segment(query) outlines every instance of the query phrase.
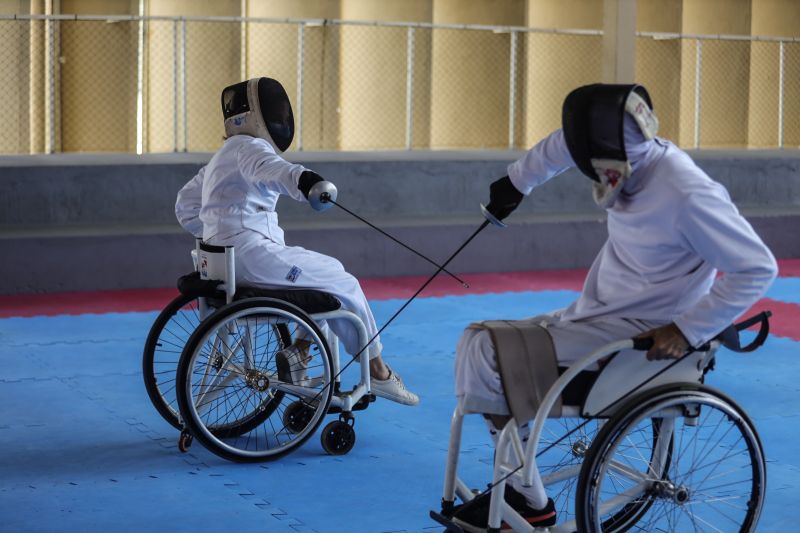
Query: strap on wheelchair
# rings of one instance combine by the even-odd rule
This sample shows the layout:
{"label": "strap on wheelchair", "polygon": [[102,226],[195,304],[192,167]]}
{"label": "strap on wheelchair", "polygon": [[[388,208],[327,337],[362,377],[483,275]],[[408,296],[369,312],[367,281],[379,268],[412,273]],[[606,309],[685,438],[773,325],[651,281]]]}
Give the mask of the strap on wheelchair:
{"label": "strap on wheelchair", "polygon": [[[769,333],[769,317],[773,314],[769,311],[764,311],[752,317],[730,326],[721,332],[717,337],[724,346],[732,351],[740,353],[746,353],[751,352],[763,345],[767,338]],[[741,346],[739,332],[760,323],[760,327],[755,339],[749,344],[745,346]]]}

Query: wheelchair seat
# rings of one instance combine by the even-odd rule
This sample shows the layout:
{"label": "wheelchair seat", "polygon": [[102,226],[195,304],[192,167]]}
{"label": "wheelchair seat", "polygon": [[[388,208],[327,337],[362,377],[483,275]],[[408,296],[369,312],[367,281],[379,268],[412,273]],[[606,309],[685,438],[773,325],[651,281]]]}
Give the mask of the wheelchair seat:
{"label": "wheelchair seat", "polygon": [[[312,314],[334,311],[341,307],[341,302],[334,296],[326,292],[310,289],[269,289],[247,286],[238,286],[233,300],[240,300],[248,298],[265,297],[281,300],[297,306],[307,313]],[[202,297],[210,299],[212,307],[218,300],[220,305],[225,304],[225,292],[219,289],[222,280],[207,280],[201,279],[200,272],[195,271],[179,278],[177,284],[179,291],[186,296]]]}

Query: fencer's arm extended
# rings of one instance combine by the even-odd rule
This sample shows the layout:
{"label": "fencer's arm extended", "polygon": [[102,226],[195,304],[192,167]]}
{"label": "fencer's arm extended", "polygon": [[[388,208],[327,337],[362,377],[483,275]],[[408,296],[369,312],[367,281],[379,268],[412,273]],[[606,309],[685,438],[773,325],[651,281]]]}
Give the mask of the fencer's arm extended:
{"label": "fencer's arm extended", "polygon": [[300,176],[306,169],[301,165],[288,162],[275,152],[269,144],[262,140],[253,138],[250,142],[243,143],[239,148],[237,154],[237,159],[239,170],[243,176],[257,187],[261,186],[291,197],[296,200],[304,202],[308,201],[298,189],[298,181]]}
{"label": "fencer's arm extended", "polygon": [[175,214],[181,226],[197,238],[201,238],[203,231],[203,224],[199,217],[202,201],[202,186],[204,177],[205,165],[199,171],[178,193],[175,208]]}
{"label": "fencer's arm extended", "polygon": [[557,129],[534,146],[520,159],[509,165],[508,174],[511,181],[520,192],[527,196],[536,187],[546,182],[553,177],[575,166],[568,150],[562,129]]}
{"label": "fencer's arm extended", "polygon": [[709,293],[702,297],[695,306],[678,316],[674,321],[691,345],[698,346],[711,339],[736,320],[763,296],[777,275],[778,270],[775,258],[750,225],[740,214],[724,190],[720,191],[687,191],[683,207],[677,219],[677,226],[689,247],[703,259],[724,274],[714,281]]}

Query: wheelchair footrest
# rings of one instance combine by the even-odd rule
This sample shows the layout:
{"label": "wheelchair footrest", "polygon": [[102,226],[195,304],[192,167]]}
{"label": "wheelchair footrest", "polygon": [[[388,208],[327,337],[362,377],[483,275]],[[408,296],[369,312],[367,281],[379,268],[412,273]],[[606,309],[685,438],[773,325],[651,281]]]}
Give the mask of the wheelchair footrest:
{"label": "wheelchair footrest", "polygon": [[[376,402],[376,397],[372,392],[361,397],[352,407],[351,411],[359,411],[364,410],[368,408],[370,403]],[[328,414],[334,414],[343,413],[341,407],[337,406],[331,406],[328,410]]]}
{"label": "wheelchair footrest", "polygon": [[451,518],[448,517],[438,512],[431,510],[430,512],[430,516],[433,520],[446,527],[445,532],[450,533],[464,533],[463,529],[457,525],[452,522]]}

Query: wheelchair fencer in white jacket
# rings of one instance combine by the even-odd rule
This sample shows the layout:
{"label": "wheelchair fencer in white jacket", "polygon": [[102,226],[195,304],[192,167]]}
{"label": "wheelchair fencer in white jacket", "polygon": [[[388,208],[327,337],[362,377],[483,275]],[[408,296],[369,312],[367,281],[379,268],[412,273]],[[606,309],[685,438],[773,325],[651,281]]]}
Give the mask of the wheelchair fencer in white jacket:
{"label": "wheelchair fencer in white jacket", "polygon": [[[568,367],[591,351],[615,341],[640,336],[654,339],[646,359],[675,359],[715,337],[762,297],[778,273],[775,258],[746,220],[738,212],[724,187],[710,178],[680,148],[655,135],[658,123],[648,94],[642,86],[596,84],[575,89],[564,102],[562,129],[554,131],[508,167],[508,175],[491,184],[487,218],[500,224],[532,190],[573,166],[592,179],[595,202],[606,210],[608,237],[592,265],[579,298],[565,309],[511,324],[517,329],[528,331],[528,346],[522,347],[495,331],[490,323],[473,324],[465,330],[456,348],[455,391],[461,410],[483,414],[494,441],[511,416],[520,423],[531,419],[537,403],[558,376],[555,369]],[[518,476],[509,477],[504,499],[533,527],[551,526],[557,522],[556,511],[538,475],[534,475],[532,486],[523,486]],[[453,522],[466,531],[487,531],[488,501],[453,511]],[[643,357],[638,351],[619,356]]]}
{"label": "wheelchair fencer in white jacket", "polygon": [[[296,246],[287,246],[284,241],[284,233],[278,222],[276,205],[280,195],[286,195],[297,201],[308,202],[315,210],[325,210],[333,204],[322,201],[324,193],[336,198],[336,186],[301,165],[288,162],[280,156],[291,144],[295,131],[290,101],[280,82],[269,78],[256,78],[227,87],[221,94],[226,134],[223,145],[210,160],[179,192],[175,208],[177,218],[184,229],[211,245],[235,247],[235,264],[237,284],[266,288],[302,288],[319,290],[333,295],[342,303],[342,309],[353,312],[364,324],[371,339],[377,332],[375,320],[357,279],[346,271],[341,263],[334,258]],[[378,396],[407,405],[417,405],[419,398],[406,388],[399,376],[383,362],[380,338],[376,338],[366,350],[370,360],[371,390]],[[362,349],[356,329],[348,319],[331,319],[328,324],[350,354],[357,354]],[[302,346],[294,346],[298,362],[307,366],[309,357]]]}

